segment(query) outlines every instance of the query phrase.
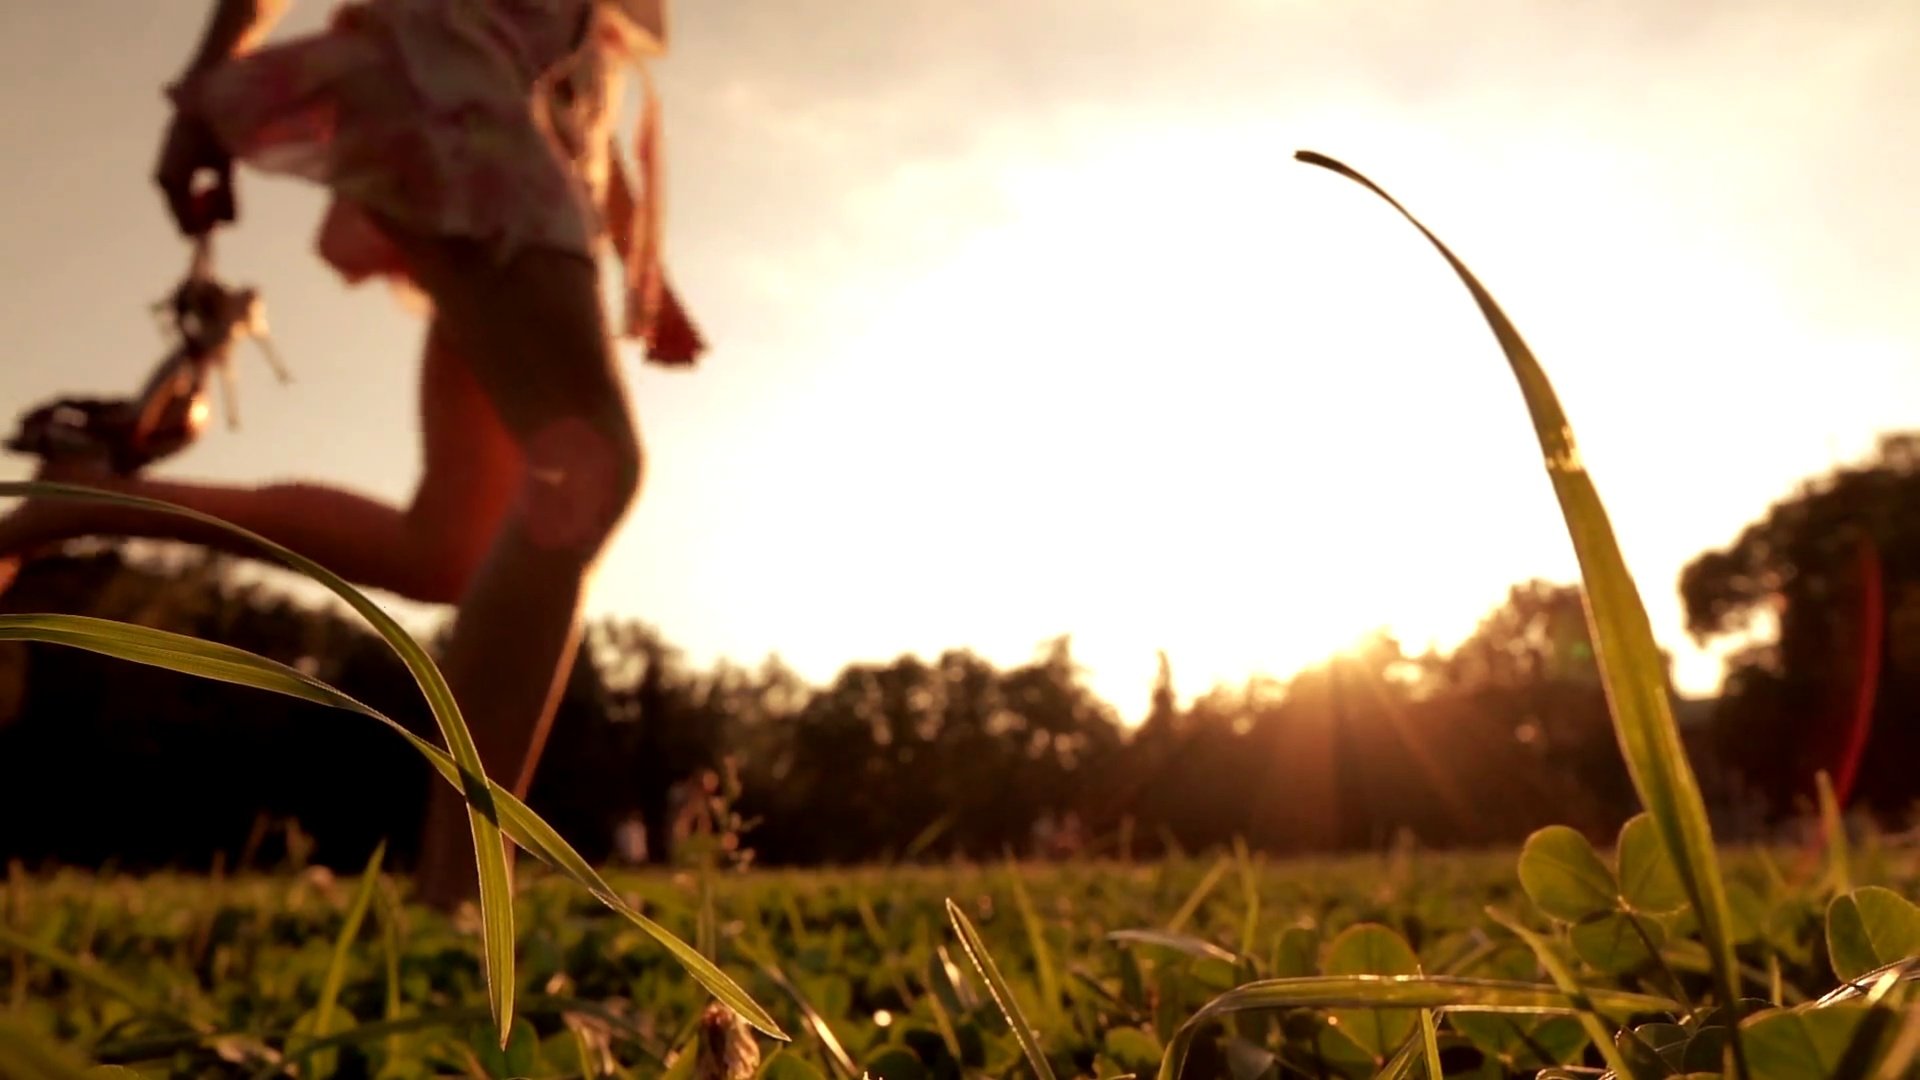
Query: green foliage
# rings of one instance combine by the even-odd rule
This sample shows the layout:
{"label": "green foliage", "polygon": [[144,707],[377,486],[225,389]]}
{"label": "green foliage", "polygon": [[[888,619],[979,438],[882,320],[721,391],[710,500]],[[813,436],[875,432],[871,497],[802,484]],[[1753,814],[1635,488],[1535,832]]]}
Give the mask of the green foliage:
{"label": "green foliage", "polygon": [[1617,843],[1618,877],[1621,898],[1630,909],[1638,912],[1659,915],[1677,912],[1687,904],[1686,890],[1651,817],[1643,813],[1635,816],[1622,826]]}
{"label": "green foliage", "polygon": [[[1417,956],[1402,938],[1390,928],[1376,924],[1363,924],[1347,929],[1329,945],[1323,969],[1329,976],[1360,975],[1416,976],[1421,973]],[[1330,1010],[1329,1022],[1378,1061],[1383,1059],[1406,1040],[1416,1026],[1417,1014],[1398,1010]]]}
{"label": "green foliage", "polygon": [[1620,890],[1612,872],[1607,868],[1586,838],[1567,826],[1551,826],[1534,833],[1525,844],[1518,865],[1519,880],[1533,902],[1545,913],[1567,922],[1577,922],[1614,910]]}
{"label": "green foliage", "polygon": [[1604,974],[1621,975],[1639,971],[1654,962],[1665,935],[1660,923],[1640,915],[1621,912],[1610,912],[1581,921],[1570,928],[1569,937],[1574,951],[1584,962]]}
{"label": "green foliage", "polygon": [[1820,1009],[1796,1011],[1774,1010],[1747,1019],[1741,1026],[1743,1041],[1748,1045],[1753,1080],[1787,1080],[1791,1078],[1865,1076],[1884,1051],[1896,1015],[1889,1009],[1849,1002]]}
{"label": "green foliage", "polygon": [[[1027,1037],[1056,1076],[1230,1076],[1268,1056],[1281,1073],[1425,1076],[1429,1058],[1420,1013],[1430,1014],[1444,1075],[1488,1079],[1604,1064],[1594,1030],[1637,1078],[1646,1064],[1641,1046],[1679,1070],[1720,1074],[1728,1013],[1709,1002],[1704,956],[1691,968],[1681,961],[1699,942],[1683,917],[1639,915],[1663,927],[1653,940],[1696,1006],[1681,999],[1660,965],[1595,964],[1579,945],[1579,923],[1505,930],[1486,913],[1519,894],[1513,852],[1434,859],[1414,887],[1383,895],[1390,857],[1266,861],[1252,871],[1262,902],[1255,940],[1288,945],[1248,958],[1227,947],[1247,930],[1240,904],[1202,905],[1180,936],[1125,927],[1161,925],[1212,864],[1038,864],[756,872],[718,876],[710,890],[719,956],[745,959],[743,987],[797,1038],[763,1059],[763,1075],[1032,1076]],[[142,879],[23,874],[7,888],[8,937],[0,938],[0,1016],[9,1006],[45,1046],[66,1045],[79,1061],[215,1075],[231,1060],[252,1074],[280,1054],[304,1075],[510,1074],[532,1055],[531,1077],[588,1075],[581,1061],[614,1063],[604,1076],[660,1076],[671,1047],[686,1047],[709,998],[704,988],[635,926],[556,872],[529,865],[521,890],[521,1018],[505,1052],[491,1034],[476,938],[429,910],[373,902],[335,986],[330,975],[365,881],[291,872],[225,881],[170,875]],[[1907,967],[1865,972],[1852,990],[1794,1010],[1746,999],[1743,1027],[1869,1002],[1893,1019],[1871,1048],[1886,1055],[1914,1006],[1904,994]],[[1780,904],[1785,922],[1751,947],[1773,956],[1789,984],[1830,987],[1820,904]],[[710,895],[694,878],[623,870],[608,885],[670,932],[690,933]],[[1062,977],[1056,1019],[1031,1023],[1039,971],[1012,881],[1016,872]],[[1906,896],[1920,888],[1920,851],[1890,855],[1879,887]],[[337,1001],[333,1038],[304,1041],[327,993]],[[1824,879],[1816,868],[1784,882],[1790,896],[1819,895]],[[1821,1026],[1787,1050],[1828,1054]],[[1731,864],[1741,883],[1763,877],[1755,859]],[[391,937],[396,956],[390,980],[382,942]]]}
{"label": "green foliage", "polygon": [[[1768,816],[1777,820],[1793,817],[1814,796],[1838,811],[1906,814],[1916,794],[1912,762],[1920,751],[1920,728],[1911,723],[1920,701],[1920,564],[1910,554],[1920,548],[1920,432],[1881,433],[1871,453],[1796,484],[1721,548],[1703,553],[1684,567],[1679,585],[1690,632],[1699,642],[1731,645],[1725,690],[1713,711],[1711,744],[1718,758],[1766,798]],[[1855,771],[1836,759],[1838,727],[1865,720]],[[1777,617],[1777,631],[1742,640]],[[1843,845],[1833,850],[1836,871],[1845,872]],[[1820,795],[1822,769],[1836,771]]]}
{"label": "green foliage", "polygon": [[1851,981],[1884,966],[1920,954],[1920,908],[1897,893],[1881,886],[1868,886],[1834,898],[1827,909],[1826,940],[1834,974],[1843,981]]}
{"label": "green foliage", "polygon": [[947,903],[948,915],[967,955],[981,975],[1019,1042],[1020,1047],[1040,1080],[1054,1080],[1054,1074],[1036,1032],[1026,1018],[1013,993],[977,930],[963,910],[949,899]]}

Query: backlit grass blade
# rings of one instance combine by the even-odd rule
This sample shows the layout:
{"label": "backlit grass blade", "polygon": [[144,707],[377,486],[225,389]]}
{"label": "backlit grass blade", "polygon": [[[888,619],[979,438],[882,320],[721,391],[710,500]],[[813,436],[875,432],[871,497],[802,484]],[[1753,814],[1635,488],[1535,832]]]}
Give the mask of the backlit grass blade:
{"label": "backlit grass blade", "polygon": [[803,992],[789,980],[779,967],[763,956],[754,955],[753,959],[770,980],[789,995],[801,1013],[804,1021],[821,1043],[830,1059],[842,1075],[850,1080],[859,1080],[862,1072],[823,1016]]}
{"label": "backlit grass blade", "polygon": [[386,847],[383,841],[377,845],[368,862],[347,911],[330,960],[316,1010],[314,1032],[318,1037],[331,1033],[332,1018],[343,982],[350,952],[357,938],[379,882],[380,870]]}
{"label": "backlit grass blade", "polygon": [[949,898],[946,903],[950,919],[968,956],[987,984],[989,991],[1000,1008],[1040,1080],[1055,1080],[1055,1075],[1040,1045],[1038,1037],[1022,1013],[1012,993],[975,928],[962,909]]}
{"label": "backlit grass blade", "polygon": [[[448,754],[373,708],[291,667],[231,646],[156,629],[85,616],[55,615],[0,615],[0,640],[26,640],[65,645],[121,659],[288,696],[357,713],[384,724],[409,742],[449,783],[458,783],[459,767]],[[491,780],[486,781],[503,830],[515,843],[585,887],[598,900],[660,943],[711,993],[756,1028],[774,1038],[788,1039],[771,1016],[717,966],[670,932],[631,908],[571,845],[519,799]]]}
{"label": "backlit grass blade", "polygon": [[[1713,961],[1717,990],[1726,1005],[1739,1000],[1730,911],[1704,801],[1671,712],[1665,669],[1642,602],[1620,552],[1603,505],[1577,451],[1571,428],[1543,369],[1494,299],[1460,260],[1430,231],[1380,188],[1348,166],[1317,153],[1301,151],[1298,160],[1328,169],[1363,185],[1399,211],[1446,260],[1470,292],[1506,356],[1524,399],[1581,568],[1596,657],[1611,706],[1616,735],[1640,800],[1655,821],[1684,882]],[[1737,1036],[1732,1044],[1741,1075],[1746,1074]]]}
{"label": "backlit grass blade", "polygon": [[73,485],[38,482],[0,482],[0,497],[43,497],[95,502],[178,516],[226,531],[328,588],[368,621],[409,669],[426,698],[457,768],[454,783],[467,800],[475,851],[489,1001],[502,1048],[512,1027],[516,941],[505,844],[497,822],[491,785],[459,707],[437,666],[408,632],[367,596],[332,572],[296,552],[214,516],[166,502]]}
{"label": "backlit grass blade", "polygon": [[1645,1013],[1672,1014],[1680,1007],[1669,998],[1614,990],[1589,990],[1577,999],[1554,985],[1441,976],[1352,975],[1263,980],[1247,984],[1216,997],[1191,1016],[1177,1031],[1162,1062],[1159,1080],[1176,1080],[1195,1036],[1208,1022],[1239,1011],[1304,1008],[1387,1009],[1427,1009],[1439,1012],[1503,1013],[1545,1015],[1579,1015],[1587,1004],[1605,1014],[1623,1017]]}

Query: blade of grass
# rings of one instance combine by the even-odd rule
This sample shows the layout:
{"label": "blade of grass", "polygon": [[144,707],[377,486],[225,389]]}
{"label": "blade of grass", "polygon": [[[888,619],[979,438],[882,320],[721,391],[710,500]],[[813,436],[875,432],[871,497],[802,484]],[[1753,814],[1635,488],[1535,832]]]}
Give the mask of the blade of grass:
{"label": "blade of grass", "polygon": [[1373,1080],[1411,1080],[1415,1075],[1415,1065],[1422,1060],[1423,1048],[1423,1039],[1420,1031],[1415,1031],[1406,1038],[1395,1052],[1374,1075]]}
{"label": "blade of grass", "polygon": [[[377,893],[385,970],[385,1001],[383,1018],[388,1021],[400,1020],[402,1009],[402,993],[399,969],[399,959],[402,951],[399,934],[399,905],[390,888],[383,881]],[[396,1035],[388,1039],[387,1052],[390,1059],[399,1055],[400,1045]]]}
{"label": "blade of grass", "polygon": [[1161,1064],[1160,1080],[1178,1078],[1192,1040],[1202,1026],[1219,1017],[1240,1011],[1302,1008],[1397,1009],[1428,1009],[1440,1012],[1504,1013],[1543,1015],[1580,1015],[1587,1008],[1618,1016],[1677,1012],[1677,1003],[1655,995],[1607,990],[1590,990],[1577,997],[1553,985],[1444,976],[1353,975],[1263,980],[1241,986],[1209,1001],[1178,1029]]}
{"label": "blade of grass", "polygon": [[1851,891],[1850,851],[1846,831],[1830,776],[1825,769],[1816,772],[1817,791],[1822,830],[1829,861],[1828,885],[1836,895]]}
{"label": "blade of grass", "polygon": [[323,1036],[331,1032],[332,1019],[344,978],[350,952],[356,940],[380,880],[379,874],[385,851],[385,841],[376,845],[350,903],[340,932],[336,939],[316,1009],[314,1031],[316,1036]]}
{"label": "blade of grass", "polygon": [[1171,933],[1180,933],[1186,924],[1196,913],[1205,900],[1232,865],[1232,859],[1223,857],[1214,863],[1207,873],[1191,892],[1164,928]]}
{"label": "blade of grass", "polygon": [[799,908],[794,889],[781,890],[781,897],[783,912],[788,922],[793,948],[797,950],[809,947],[811,935],[807,931],[803,914]]}
{"label": "blade of grass", "polygon": [[829,1058],[842,1075],[851,1080],[859,1080],[862,1071],[812,1002],[784,973],[776,964],[756,952],[749,952],[750,957],[769,979],[788,995],[800,1011],[805,1022],[822,1044]]}
{"label": "blade of grass", "polygon": [[1572,999],[1583,1003],[1578,1016],[1594,1045],[1616,1077],[1627,1077],[1633,1075],[1610,1034],[1601,1023],[1597,1009],[1590,1007],[1587,993],[1544,940],[1511,916],[1490,908],[1487,914],[1512,932],[1531,948],[1556,985]]}
{"label": "blade of grass", "polygon": [[[1297,159],[1333,171],[1369,189],[1399,212],[1442,255],[1471,294],[1507,358],[1523,396],[1580,565],[1596,659],[1611,706],[1616,735],[1639,798],[1657,824],[1683,880],[1713,961],[1716,989],[1727,1006],[1739,1000],[1735,954],[1730,933],[1731,914],[1704,800],[1671,712],[1665,668],[1644,607],[1613,534],[1606,511],[1578,453],[1570,426],[1544,370],[1502,310],[1469,269],[1431,232],[1381,188],[1345,164],[1311,151],[1300,151]],[[1748,1075],[1737,1031],[1731,1041],[1738,1075]]]}
{"label": "blade of grass", "polygon": [[899,862],[910,863],[920,855],[948,830],[956,819],[956,815],[950,811],[937,817],[917,834],[902,851]]}
{"label": "blade of grass", "polygon": [[1045,936],[1045,929],[1021,880],[1019,867],[1009,855],[1007,859],[1007,870],[1010,883],[1034,957],[1040,992],[1044,1008],[1049,1017],[1060,1008],[1061,990],[1055,969],[1052,953]]}
{"label": "blade of grass", "polygon": [[866,932],[870,938],[884,968],[887,979],[903,1002],[911,1001],[914,997],[893,955],[893,950],[888,933],[880,922],[864,888],[856,888],[854,894],[856,911]]}
{"label": "blade of grass", "polygon": [[[0,615],[0,640],[32,640],[78,648],[121,659],[272,692],[353,712],[380,722],[409,742],[449,783],[457,783],[458,765],[449,755],[380,712],[291,667],[233,647],[170,632],[84,616],[52,615]],[[599,901],[643,931],[669,951],[708,991],[762,1032],[782,1041],[788,1038],[769,1014],[727,975],[688,944],[629,906],[572,846],[547,823],[510,792],[487,780],[502,829],[520,846],[586,888]]]}
{"label": "blade of grass", "polygon": [[[861,919],[880,956],[889,981],[903,1003],[911,1003],[917,999],[902,970],[902,966],[894,952],[889,934],[881,924],[863,888],[855,891],[856,906]],[[961,1060],[963,1049],[948,1013],[938,993],[930,991],[924,996],[940,1035],[955,1060]]]}
{"label": "blade of grass", "polygon": [[467,800],[476,860],[487,985],[499,1041],[504,1049],[512,1024],[516,940],[505,841],[501,834],[485,769],[460,709],[436,664],[405,629],[361,591],[315,562],[283,546],[219,518],[167,502],[73,485],[38,482],[0,482],[0,497],[41,497],[103,503],[179,516],[224,530],[328,588],[368,621],[409,669],[427,700],[457,770],[454,783]]}
{"label": "blade of grass", "polygon": [[946,902],[947,911],[964,950],[988,986],[989,991],[1000,1008],[1040,1080],[1055,1080],[1055,1075],[1040,1045],[1038,1036],[1024,1017],[1017,1002],[973,924],[960,907],[950,897]]}
{"label": "blade of grass", "polygon": [[1260,912],[1259,892],[1250,854],[1243,838],[1236,835],[1234,842],[1236,860],[1239,867],[1246,910],[1243,921],[1240,951],[1243,956],[1252,957],[1257,947],[1257,934]]}
{"label": "blade of grass", "polygon": [[1422,1010],[1419,1015],[1419,1027],[1417,1033],[1423,1045],[1427,1080],[1441,1080],[1444,1076],[1437,1040],[1435,1013],[1431,1010]]}

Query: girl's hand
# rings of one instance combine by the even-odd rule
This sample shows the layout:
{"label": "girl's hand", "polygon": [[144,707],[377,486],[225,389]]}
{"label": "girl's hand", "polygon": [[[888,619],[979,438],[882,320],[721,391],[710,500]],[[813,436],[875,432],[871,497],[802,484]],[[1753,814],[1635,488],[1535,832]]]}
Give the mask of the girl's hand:
{"label": "girl's hand", "polygon": [[[233,182],[233,161],[206,121],[189,106],[178,106],[166,133],[154,176],[178,228],[185,236],[199,238],[219,224],[236,222],[237,211]],[[211,182],[201,186],[204,175]]]}

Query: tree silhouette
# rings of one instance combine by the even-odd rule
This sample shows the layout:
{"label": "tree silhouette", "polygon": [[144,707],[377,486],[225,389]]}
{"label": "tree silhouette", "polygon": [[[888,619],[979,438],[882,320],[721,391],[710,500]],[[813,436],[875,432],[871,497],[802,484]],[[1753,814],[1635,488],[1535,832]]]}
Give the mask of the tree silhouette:
{"label": "tree silhouette", "polygon": [[1908,765],[1920,745],[1914,719],[1920,700],[1920,671],[1913,631],[1920,625],[1920,433],[1885,435],[1870,459],[1805,484],[1740,533],[1728,547],[1699,556],[1685,568],[1680,582],[1690,631],[1698,641],[1738,641],[1715,719],[1719,753],[1766,796],[1776,816],[1813,796],[1815,770],[1825,769],[1836,776],[1843,791],[1880,813],[1904,812],[1920,790]]}

